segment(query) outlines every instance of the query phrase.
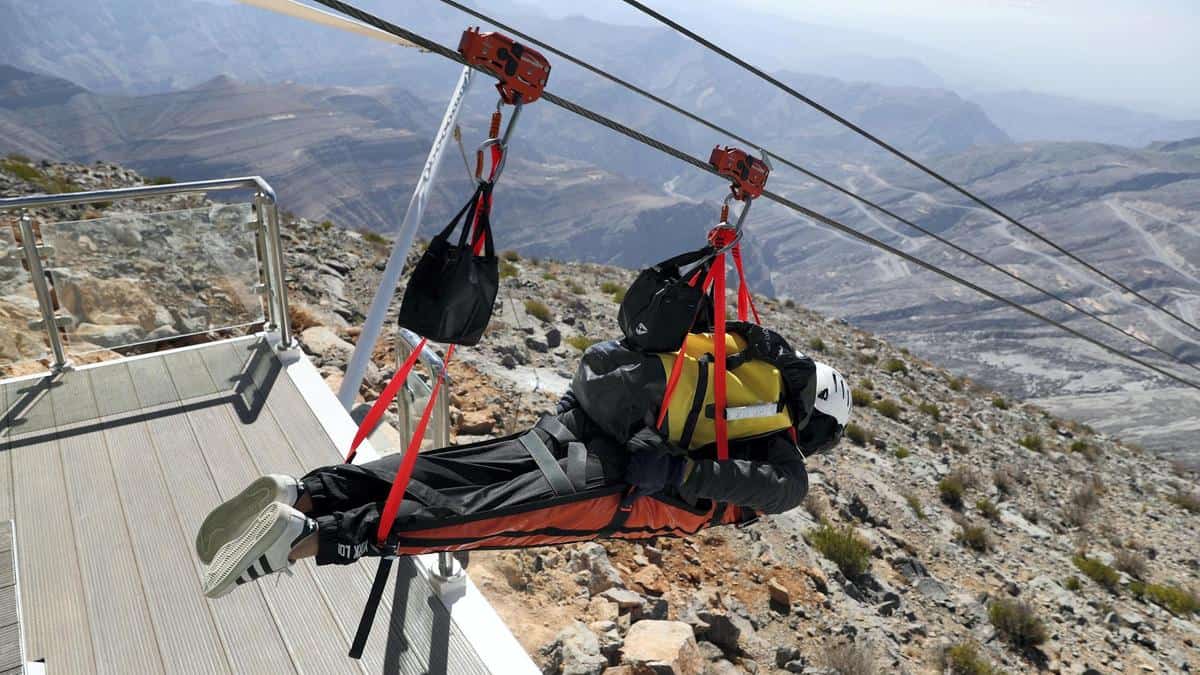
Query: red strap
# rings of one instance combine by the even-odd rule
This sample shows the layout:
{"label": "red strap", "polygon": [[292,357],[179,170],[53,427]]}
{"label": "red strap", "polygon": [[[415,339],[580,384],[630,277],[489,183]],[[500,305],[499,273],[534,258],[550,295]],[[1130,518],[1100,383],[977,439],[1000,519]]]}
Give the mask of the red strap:
{"label": "red strap", "polygon": [[727,426],[725,417],[726,413],[726,346],[725,342],[726,326],[726,284],[725,253],[719,253],[714,260],[713,294],[714,308],[714,353],[715,363],[714,392],[715,436],[718,460],[728,460]]}
{"label": "red strap", "polygon": [[738,303],[737,308],[739,321],[744,322],[748,320],[747,306],[752,313],[756,324],[762,324],[747,283],[744,271],[740,248],[740,244],[736,244],[732,250],[733,258],[739,281],[738,298]]}
{"label": "red strap", "polygon": [[433,385],[428,402],[410,440],[385,503],[381,516],[377,534],[377,541],[381,544],[387,540],[409,483],[426,429],[431,418],[438,394],[454,351],[455,345],[450,345],[447,350],[443,369],[438,375]]}
{"label": "red strap", "polygon": [[374,429],[382,417],[411,372],[421,352],[426,344],[427,340],[423,338],[395,374],[382,393],[380,397],[368,412],[358,429],[345,459],[346,464],[352,463],[360,444]]}
{"label": "red strap", "polygon": [[[477,204],[475,215],[472,224],[472,231],[473,251],[476,256],[482,255],[484,246],[484,238],[478,230],[478,222],[481,214],[485,209],[489,214],[492,203],[491,194],[489,190],[486,196],[481,195]],[[499,145],[491,145],[492,165],[488,181],[495,181],[500,163],[503,157],[504,151]]]}

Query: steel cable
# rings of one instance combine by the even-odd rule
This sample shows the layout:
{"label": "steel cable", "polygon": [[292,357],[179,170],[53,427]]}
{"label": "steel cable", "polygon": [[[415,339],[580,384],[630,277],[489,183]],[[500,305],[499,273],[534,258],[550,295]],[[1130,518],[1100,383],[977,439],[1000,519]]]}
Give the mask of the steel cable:
{"label": "steel cable", "polygon": [[846,127],[999,217],[1039,240],[1056,251],[1104,278],[1124,291],[1138,298],[1199,333],[1200,326],[1191,322],[1112,276],[1011,216],[875,135],[760,69],[637,0],[622,1],[691,39]]}
{"label": "steel cable", "polygon": [[[1200,390],[1200,385],[1105,343],[950,272],[899,249],[773,192],[764,190],[763,196],[812,220],[896,256],[1059,329],[1119,357],[1194,389]],[[594,122],[715,176],[721,177],[708,163],[679,149],[548,91],[543,91],[542,98],[563,109]],[[435,53],[465,65],[465,60],[455,51],[436,42],[338,0],[313,0],[319,3],[412,42],[427,51]]]}
{"label": "steel cable", "polygon": [[440,2],[481,20],[563,59],[710,129],[748,146],[762,149],[770,158],[797,171],[821,184],[865,205],[1014,280],[1108,327],[1166,357],[1199,372],[1200,367],[1074,303],[1062,296],[1037,285],[930,230],[923,227],[885,207],[752,141],[729,129],[702,117],[640,87],[481,12],[454,0],[437,0]]}

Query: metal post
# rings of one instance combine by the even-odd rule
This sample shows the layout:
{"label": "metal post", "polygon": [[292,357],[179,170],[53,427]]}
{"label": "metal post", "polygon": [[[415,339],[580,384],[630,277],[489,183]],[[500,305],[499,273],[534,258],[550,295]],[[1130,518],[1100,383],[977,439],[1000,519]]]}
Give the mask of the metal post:
{"label": "metal post", "polygon": [[255,212],[255,242],[259,281],[256,290],[257,294],[265,304],[263,308],[266,318],[265,330],[277,329],[276,308],[273,297],[274,291],[271,280],[272,276],[267,241],[267,234],[266,217],[264,213],[266,199],[261,191],[256,193],[254,202]]}
{"label": "metal post", "polygon": [[347,411],[352,409],[355,397],[362,382],[374,348],[382,329],[385,317],[401,275],[410,248],[419,228],[432,184],[461,109],[461,105],[472,79],[473,69],[464,67],[451,98],[408,206],[400,229],[396,236],[391,254],[365,320],[338,394],[339,400]]}
{"label": "metal post", "polygon": [[276,201],[272,200],[266,214],[268,231],[267,240],[269,251],[268,259],[271,271],[273,304],[276,312],[276,322],[280,335],[280,348],[289,349],[293,346],[287,293],[286,280],[284,275],[283,256],[280,231],[278,207]]}
{"label": "metal post", "polygon": [[68,364],[60,335],[46,274],[42,265],[36,242],[31,220],[27,214],[22,214],[19,220],[22,243],[43,320],[43,327],[46,331],[54,361],[54,370],[61,370]]}

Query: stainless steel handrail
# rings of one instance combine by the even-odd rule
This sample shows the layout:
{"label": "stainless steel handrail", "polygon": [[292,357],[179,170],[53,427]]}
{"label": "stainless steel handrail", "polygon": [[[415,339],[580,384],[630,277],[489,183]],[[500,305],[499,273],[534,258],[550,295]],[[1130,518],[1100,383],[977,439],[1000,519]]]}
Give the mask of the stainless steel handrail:
{"label": "stainless steel handrail", "polygon": [[[266,270],[268,298],[268,326],[279,331],[281,349],[293,346],[284,267],[276,191],[260,176],[232,178],[59,194],[0,198],[0,212],[14,210],[126,200],[182,194],[244,189],[254,190],[259,226],[265,245],[259,253],[260,263]],[[36,273],[41,268],[27,216],[22,215],[21,223],[24,251],[29,264],[32,280],[43,315],[43,326],[47,332],[56,371],[68,365],[58,332],[58,325],[50,299],[50,290],[45,274]]]}
{"label": "stainless steel handrail", "polygon": [[[450,385],[449,375],[445,372],[443,384],[438,390],[431,421],[433,443],[435,447],[445,447],[449,445],[449,399],[448,392]],[[415,395],[407,380],[401,395],[397,397],[398,413],[401,427],[399,431],[403,443],[413,435],[411,409],[411,402]],[[399,338],[396,342],[397,362],[398,366],[404,362],[421,341],[420,337],[407,329],[399,328]],[[445,362],[426,344],[418,358],[428,371],[431,385],[445,369]],[[456,568],[453,554],[448,552],[438,553],[438,574],[444,579],[454,579],[463,573],[461,567]]]}

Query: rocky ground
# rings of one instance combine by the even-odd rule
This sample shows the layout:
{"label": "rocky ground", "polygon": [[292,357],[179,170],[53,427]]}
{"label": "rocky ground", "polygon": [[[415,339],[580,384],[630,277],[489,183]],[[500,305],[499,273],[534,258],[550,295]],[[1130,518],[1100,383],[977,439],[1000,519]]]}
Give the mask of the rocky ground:
{"label": "rocky ground", "polygon": [[[835,453],[810,459],[811,495],[804,507],[739,528],[714,528],[689,539],[595,543],[473,555],[472,577],[547,673],[749,673],[998,672],[1190,672],[1200,667],[1200,555],[1196,547],[1200,508],[1196,475],[1121,442],[954,376],[861,331],[785,302],[759,298],[764,322],[847,375],[856,391],[855,426]],[[610,267],[523,258],[507,255],[498,311],[481,346],[464,350],[451,369],[454,432],[459,440],[505,434],[527,426],[563,392],[582,347],[616,335],[616,298],[634,272]],[[331,225],[289,219],[284,228],[296,328],[315,363],[335,389],[388,252],[385,241]],[[374,399],[396,366],[389,331],[361,392],[365,402]],[[12,194],[14,178],[0,171],[0,193]]]}

